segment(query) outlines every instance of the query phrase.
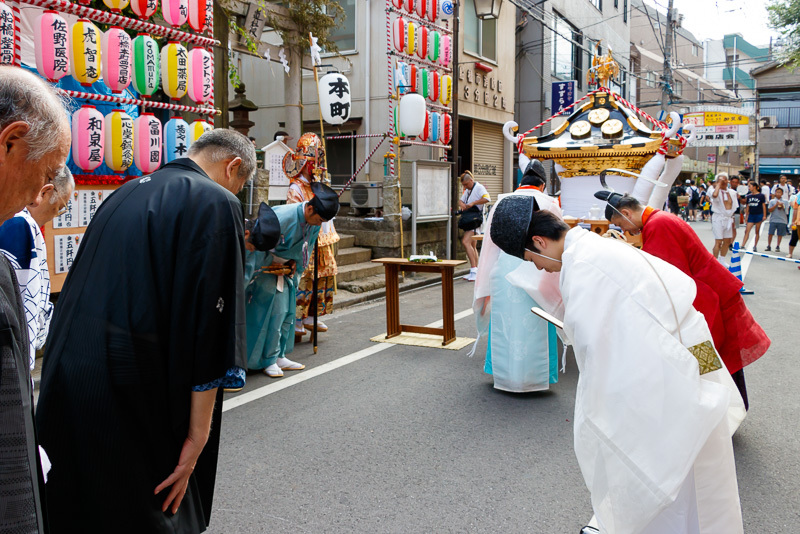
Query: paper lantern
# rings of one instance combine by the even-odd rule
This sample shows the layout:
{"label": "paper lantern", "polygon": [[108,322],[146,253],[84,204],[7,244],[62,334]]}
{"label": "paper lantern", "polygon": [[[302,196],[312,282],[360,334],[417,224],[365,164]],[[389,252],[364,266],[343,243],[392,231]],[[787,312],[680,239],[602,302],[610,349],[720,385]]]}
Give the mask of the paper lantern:
{"label": "paper lantern", "polygon": [[193,48],[188,54],[188,80],[187,91],[190,98],[197,103],[205,103],[211,100],[213,84],[213,79],[212,58],[210,52],[202,48]]}
{"label": "paper lantern", "polygon": [[415,10],[415,1],[420,1],[418,0],[404,0],[403,5],[404,9],[409,13],[413,14]]}
{"label": "paper lantern", "polygon": [[435,102],[439,99],[440,83],[440,77],[438,72],[434,70],[429,72],[428,93],[428,98],[431,102]]}
{"label": "paper lantern", "polygon": [[442,75],[440,79],[439,100],[442,105],[447,106],[449,105],[452,97],[452,76],[448,75]]}
{"label": "paper lantern", "polygon": [[161,49],[161,83],[162,89],[172,100],[178,100],[186,94],[188,83],[188,51],[179,41],[171,41]]}
{"label": "paper lantern", "polygon": [[451,47],[451,38],[448,36],[442,36],[440,42],[440,52],[439,63],[445,67],[449,66],[451,59],[452,48]]}
{"label": "paper lantern", "polygon": [[14,14],[12,8],[0,0],[0,65],[13,65],[15,62],[15,35]]}
{"label": "paper lantern", "polygon": [[176,159],[183,157],[187,154],[191,142],[189,138],[189,125],[180,117],[172,117],[167,123],[164,128],[163,140],[164,152],[164,162],[168,163]]}
{"label": "paper lantern", "polygon": [[123,172],[129,168],[133,163],[134,155],[134,121],[124,110],[116,109],[105,116],[105,164],[115,172]]}
{"label": "paper lantern", "polygon": [[351,112],[351,95],[349,81],[345,76],[339,73],[328,73],[319,80],[318,88],[320,97],[320,108],[324,121],[333,125],[340,125],[349,119]]}
{"label": "paper lantern", "polygon": [[143,113],[134,120],[134,162],[137,168],[145,174],[149,174],[158,169],[161,163],[162,143],[162,129],[160,121],[151,113]]}
{"label": "paper lantern", "polygon": [[392,0],[392,4],[395,8],[400,9],[403,7],[405,0]]}
{"label": "paper lantern", "polygon": [[392,24],[393,45],[396,51],[403,53],[405,51],[407,40],[406,23],[402,16],[394,20]]}
{"label": "paper lantern", "polygon": [[124,8],[128,6],[130,0],[103,0],[103,3],[108,7],[110,11],[117,13],[121,12]]}
{"label": "paper lantern", "polygon": [[151,17],[156,10],[157,10],[158,4],[157,0],[131,0],[131,8],[136,15],[141,19],[145,20]]}
{"label": "paper lantern", "polygon": [[407,91],[401,86],[407,85],[407,81],[405,78],[405,71],[406,63],[397,60],[396,67],[394,73],[394,92],[398,94],[403,94]]}
{"label": "paper lantern", "polygon": [[428,20],[435,23],[438,17],[439,5],[439,0],[424,0],[426,3],[426,8]]}
{"label": "paper lantern", "polygon": [[416,65],[410,63],[409,67],[408,82],[409,87],[407,92],[417,92],[418,78],[418,69]]}
{"label": "paper lantern", "polygon": [[34,25],[35,59],[37,71],[50,82],[56,82],[68,73],[70,69],[68,40],[69,36],[68,25],[64,18],[60,16],[58,12],[51,10],[46,10],[38,17]]}
{"label": "paper lantern", "polygon": [[415,51],[415,41],[417,25],[413,22],[409,21],[406,25],[406,30],[405,53],[409,55],[413,55]]}
{"label": "paper lantern", "polygon": [[395,136],[403,137],[406,135],[400,130],[399,111],[399,106],[395,106],[393,110],[393,120],[394,130]]}
{"label": "paper lantern", "polygon": [[428,43],[429,33],[428,29],[424,26],[420,25],[417,30],[416,35],[416,52],[417,56],[421,59],[426,59],[428,52]]}
{"label": "paper lantern", "polygon": [[80,19],[71,27],[70,40],[71,76],[83,86],[89,86],[100,78],[101,72],[101,38],[99,29],[88,19]]}
{"label": "paper lantern", "polygon": [[114,92],[124,91],[130,84],[132,80],[132,71],[133,55],[132,40],[126,32],[118,27],[112,27],[105,32],[102,39],[103,56],[102,61],[102,71],[105,84]]}
{"label": "paper lantern", "polygon": [[138,34],[133,41],[133,56],[134,60],[133,79],[133,85],[135,90],[144,98],[148,98],[158,90],[160,77],[160,63],[158,46],[155,40],[148,34]]}
{"label": "paper lantern", "polygon": [[202,32],[206,26],[207,18],[207,0],[189,0],[188,5],[188,21],[191,28],[197,32]]}
{"label": "paper lantern", "polygon": [[91,172],[103,163],[105,137],[104,132],[104,117],[94,106],[84,105],[73,113],[71,126],[72,132],[72,154],[73,162],[84,171]]}
{"label": "paper lantern", "polygon": [[407,136],[416,137],[422,133],[425,124],[426,112],[426,107],[425,98],[415,92],[411,92],[402,97],[399,102],[400,124],[400,128]]}
{"label": "paper lantern", "polygon": [[425,18],[427,11],[427,0],[416,0],[415,10],[417,15],[421,18]]}
{"label": "paper lantern", "polygon": [[439,0],[439,11],[438,16],[442,19],[448,19],[453,15],[455,6],[453,0]]}
{"label": "paper lantern", "polygon": [[206,132],[214,129],[212,124],[204,120],[196,120],[189,125],[189,145],[195,141]]}
{"label": "paper lantern", "polygon": [[428,141],[430,134],[430,113],[426,109],[425,116],[425,120],[423,129],[421,133],[419,134],[418,139],[423,142]]}
{"label": "paper lantern", "polygon": [[449,114],[444,113],[440,114],[439,129],[440,127],[439,141],[446,145],[450,143],[452,132],[451,118]]}
{"label": "paper lantern", "polygon": [[186,22],[189,14],[188,0],[162,0],[162,15],[165,21],[170,25],[174,27],[180,27]]}
{"label": "paper lantern", "polygon": [[417,85],[416,83],[417,92],[427,99],[429,92],[429,71],[425,68],[419,68],[417,76]]}
{"label": "paper lantern", "polygon": [[429,137],[428,142],[434,143],[438,141],[439,137],[439,114],[435,112],[429,112]]}
{"label": "paper lantern", "polygon": [[441,40],[441,36],[439,32],[434,30],[428,31],[428,44],[427,59],[432,62],[436,62],[438,60],[440,53]]}

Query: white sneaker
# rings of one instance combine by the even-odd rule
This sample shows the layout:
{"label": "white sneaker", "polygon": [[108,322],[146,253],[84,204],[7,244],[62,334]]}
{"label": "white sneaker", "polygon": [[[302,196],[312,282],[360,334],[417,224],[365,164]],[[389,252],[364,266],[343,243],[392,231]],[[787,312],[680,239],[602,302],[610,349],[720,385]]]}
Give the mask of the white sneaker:
{"label": "white sneaker", "polygon": [[276,364],[272,364],[263,370],[264,374],[272,378],[283,377],[284,374],[280,367]]}
{"label": "white sneaker", "polygon": [[305,365],[291,360],[287,358],[278,358],[275,365],[282,371],[289,370],[301,370],[305,368]]}
{"label": "white sneaker", "polygon": [[477,273],[471,272],[465,277],[465,280],[470,281],[475,281],[477,276]]}

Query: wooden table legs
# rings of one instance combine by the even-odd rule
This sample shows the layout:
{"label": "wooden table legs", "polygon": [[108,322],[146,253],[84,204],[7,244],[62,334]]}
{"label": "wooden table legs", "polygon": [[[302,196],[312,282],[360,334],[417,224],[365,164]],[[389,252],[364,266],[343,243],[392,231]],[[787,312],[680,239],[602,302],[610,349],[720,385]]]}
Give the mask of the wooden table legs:
{"label": "wooden table legs", "polygon": [[385,264],[386,307],[387,323],[387,332],[386,339],[400,335],[401,331],[399,308],[399,281],[398,277],[399,271],[399,265]]}
{"label": "wooden table legs", "polygon": [[442,345],[447,345],[456,339],[456,333],[454,323],[454,299],[453,284],[454,268],[447,268],[442,270],[442,289],[443,311],[443,341]]}

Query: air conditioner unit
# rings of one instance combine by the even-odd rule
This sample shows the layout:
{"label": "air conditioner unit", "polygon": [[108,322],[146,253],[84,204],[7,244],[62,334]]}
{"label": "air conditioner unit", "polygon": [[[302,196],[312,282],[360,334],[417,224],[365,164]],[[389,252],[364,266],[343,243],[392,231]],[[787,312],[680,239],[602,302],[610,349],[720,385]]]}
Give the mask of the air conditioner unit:
{"label": "air conditioner unit", "polygon": [[383,194],[382,189],[384,185],[380,182],[354,182],[351,186],[351,207],[360,208],[383,208]]}
{"label": "air conditioner unit", "polygon": [[777,116],[762,116],[760,119],[760,126],[763,128],[773,128],[777,127]]}

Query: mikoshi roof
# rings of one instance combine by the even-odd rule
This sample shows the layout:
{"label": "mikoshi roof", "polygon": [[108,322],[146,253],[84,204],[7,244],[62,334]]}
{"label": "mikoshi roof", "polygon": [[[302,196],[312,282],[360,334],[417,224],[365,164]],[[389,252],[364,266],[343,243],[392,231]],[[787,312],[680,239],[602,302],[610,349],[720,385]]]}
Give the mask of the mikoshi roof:
{"label": "mikoshi roof", "polygon": [[606,91],[599,91],[593,94],[568,117],[566,122],[545,136],[523,138],[522,150],[527,157],[532,158],[554,160],[566,169],[558,175],[563,177],[598,175],[603,169],[618,168],[639,172],[644,165],[658,150],[662,142],[661,133],[652,129],[638,118],[637,113],[630,105]]}

